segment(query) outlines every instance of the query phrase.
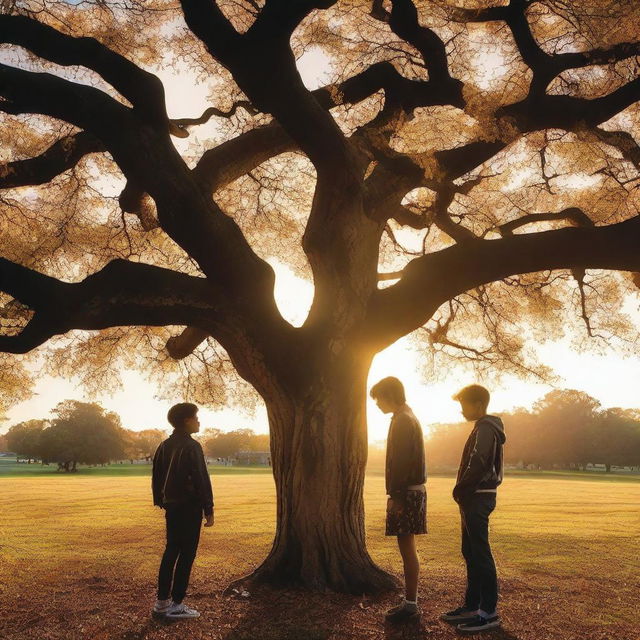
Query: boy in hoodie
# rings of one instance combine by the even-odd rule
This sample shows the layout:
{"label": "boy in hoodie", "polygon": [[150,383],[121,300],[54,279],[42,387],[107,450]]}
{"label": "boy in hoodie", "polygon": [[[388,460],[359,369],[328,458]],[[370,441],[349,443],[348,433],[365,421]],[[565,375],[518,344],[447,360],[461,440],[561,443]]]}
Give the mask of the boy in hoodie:
{"label": "boy in hoodie", "polygon": [[466,563],[467,575],[467,586],[464,605],[441,616],[442,620],[458,625],[457,629],[464,633],[475,633],[500,626],[500,620],[496,611],[498,589],[496,569],[489,542],[489,517],[495,508],[497,489],[503,478],[503,446],[506,439],[502,422],[499,417],[487,415],[490,394],[486,388],[474,384],[461,389],[453,398],[460,402],[463,415],[468,421],[474,421],[474,427],[465,444],[454,490],[453,497],[460,507],[462,530],[462,552]]}
{"label": "boy in hoodie", "polygon": [[174,430],[171,436],[160,444],[154,455],[152,473],[153,503],[165,510],[166,526],[166,546],[159,569],[157,598],[153,611],[153,615],[163,615],[168,619],[183,619],[199,617],[199,612],[183,604],[198,545],[203,516],[206,520],[205,527],[210,527],[214,524],[213,505],[213,494],[210,479],[201,445],[190,436],[199,431],[198,407],[190,403],[179,403],[170,408],[167,418]]}

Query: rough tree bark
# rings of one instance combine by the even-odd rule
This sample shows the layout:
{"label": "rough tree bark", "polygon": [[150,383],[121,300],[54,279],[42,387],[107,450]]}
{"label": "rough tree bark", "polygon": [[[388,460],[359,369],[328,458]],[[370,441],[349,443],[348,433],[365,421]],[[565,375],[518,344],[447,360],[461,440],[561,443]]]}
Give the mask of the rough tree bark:
{"label": "rough tree bark", "polygon": [[363,488],[367,451],[367,438],[365,414],[367,358],[362,355],[357,362],[338,362],[315,374],[315,382],[302,397],[284,396],[267,401],[271,438],[272,463],[277,495],[277,530],[271,552],[254,574],[254,578],[278,584],[297,584],[316,589],[332,589],[354,593],[361,593],[389,588],[395,584],[393,578],[376,566],[367,552],[365,538]]}

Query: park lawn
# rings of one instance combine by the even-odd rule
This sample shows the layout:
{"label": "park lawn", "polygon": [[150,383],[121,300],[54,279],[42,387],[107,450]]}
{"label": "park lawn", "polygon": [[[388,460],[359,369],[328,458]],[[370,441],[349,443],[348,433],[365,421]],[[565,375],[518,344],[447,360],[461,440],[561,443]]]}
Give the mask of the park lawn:
{"label": "park lawn", "polygon": [[[609,473],[594,470],[586,471],[543,470],[539,471],[507,469],[506,476],[516,478],[549,478],[581,480],[597,482],[625,482],[640,483],[640,473],[619,470]],[[97,477],[102,476],[151,476],[151,462],[136,462],[132,464],[126,460],[120,463],[110,463],[104,466],[100,465],[93,466],[79,465],[74,475]],[[0,479],[12,476],[58,476],[65,475],[65,471],[58,471],[56,463],[44,465],[39,462],[28,464],[24,462],[17,463],[15,457],[0,457]],[[229,475],[253,473],[272,475],[272,467],[260,465],[240,466],[226,466],[209,464],[208,468],[211,475]],[[383,461],[379,461],[375,464],[369,464],[367,468],[368,475],[381,477],[385,474]],[[454,470],[444,471],[429,472],[431,477],[456,475]]]}
{"label": "park lawn", "polygon": [[[423,623],[397,631],[384,626],[381,614],[398,596],[390,593],[374,598],[273,590],[261,586],[245,600],[221,595],[228,582],[249,572],[267,554],[274,530],[275,508],[273,479],[267,474],[213,475],[217,521],[214,529],[203,529],[200,548],[191,580],[190,602],[203,612],[200,619],[167,626],[149,618],[164,531],[162,513],[150,504],[149,477],[54,475],[34,477],[3,477],[0,481],[0,635],[5,640],[90,639],[126,640],[200,638],[234,640],[350,640],[393,638],[454,638],[454,630],[436,620],[440,610],[459,603],[464,577],[459,549],[459,521],[455,504],[449,499],[453,478],[429,478],[429,535],[418,538],[423,567],[420,589]],[[600,483],[570,479],[509,477],[500,491],[498,508],[492,519],[493,544],[501,582],[504,630],[490,636],[503,640],[639,640],[640,632],[636,631],[640,530],[640,485],[632,482]],[[394,539],[383,536],[385,499],[383,477],[368,475],[365,490],[368,546],[373,557],[382,567],[400,575],[400,565]]]}
{"label": "park lawn", "polygon": [[[104,476],[151,476],[152,463],[132,463],[126,462],[120,463],[111,463],[104,466],[89,466],[79,465],[76,471],[69,475],[74,475],[95,477]],[[64,471],[58,471],[56,462],[45,466],[39,462],[28,464],[23,462],[17,463],[14,457],[0,458],[0,479],[15,476],[25,477],[32,476],[42,477],[51,476],[57,477],[66,475]],[[209,465],[209,471],[211,475],[229,475],[254,473],[271,475],[272,471],[270,467],[264,466],[233,466]]]}

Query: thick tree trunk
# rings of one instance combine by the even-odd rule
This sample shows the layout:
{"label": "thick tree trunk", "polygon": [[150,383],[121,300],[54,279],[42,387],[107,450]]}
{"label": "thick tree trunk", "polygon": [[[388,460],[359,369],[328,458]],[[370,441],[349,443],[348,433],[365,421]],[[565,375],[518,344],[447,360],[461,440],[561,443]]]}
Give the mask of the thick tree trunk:
{"label": "thick tree trunk", "polygon": [[[303,398],[279,397],[267,402],[271,433],[271,447],[273,470],[277,493],[277,529],[272,549],[265,561],[252,575],[252,579],[282,586],[298,586],[319,590],[329,589],[356,594],[380,592],[395,587],[398,580],[375,565],[368,553],[365,542],[363,488],[367,451],[367,438],[365,414],[367,361],[356,366],[351,363],[334,365],[316,376]],[[383,523],[379,522],[379,535],[383,535]]]}

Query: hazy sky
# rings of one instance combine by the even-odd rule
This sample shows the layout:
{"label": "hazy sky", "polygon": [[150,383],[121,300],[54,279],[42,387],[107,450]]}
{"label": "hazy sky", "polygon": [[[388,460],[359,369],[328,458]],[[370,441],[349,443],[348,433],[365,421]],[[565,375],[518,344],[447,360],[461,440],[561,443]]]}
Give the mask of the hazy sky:
{"label": "hazy sky", "polygon": [[[21,420],[46,417],[56,404],[65,399],[96,401],[119,414],[125,427],[135,429],[158,427],[167,428],[166,413],[171,403],[154,399],[157,389],[133,370],[124,373],[125,390],[112,397],[89,398],[70,380],[44,378],[37,383],[35,398],[15,406],[8,412],[6,421],[0,424],[0,433]],[[605,406],[640,407],[640,357],[624,358],[574,352],[566,342],[541,344],[539,351],[540,361],[551,366],[561,378],[558,386],[583,390],[599,400]],[[474,380],[453,370],[443,384],[427,385],[416,370],[416,353],[409,348],[407,339],[402,339],[376,357],[370,374],[370,385],[386,375],[395,375],[405,383],[409,403],[424,426],[437,422],[459,421],[460,417],[458,405],[449,398],[458,388]],[[160,73],[167,88],[168,111],[172,117],[198,116],[207,106],[207,86],[194,82],[186,69],[180,69],[179,76]],[[303,320],[311,300],[312,289],[310,284],[299,279],[284,265],[273,262],[277,277],[276,286],[277,301],[286,318],[297,325]],[[492,410],[498,413],[519,406],[529,406],[552,388],[546,385],[538,385],[510,378],[503,381],[499,388],[493,388]],[[201,409],[202,428],[213,427],[228,429],[247,426],[259,432],[268,432],[266,414],[262,408],[253,416],[230,410],[213,410]],[[310,48],[299,62],[302,74],[310,89],[322,83],[327,71],[326,60],[318,48]],[[370,441],[385,439],[389,420],[370,402],[368,408]],[[176,146],[190,143],[188,139],[176,142]],[[637,309],[638,299],[631,305]]]}

